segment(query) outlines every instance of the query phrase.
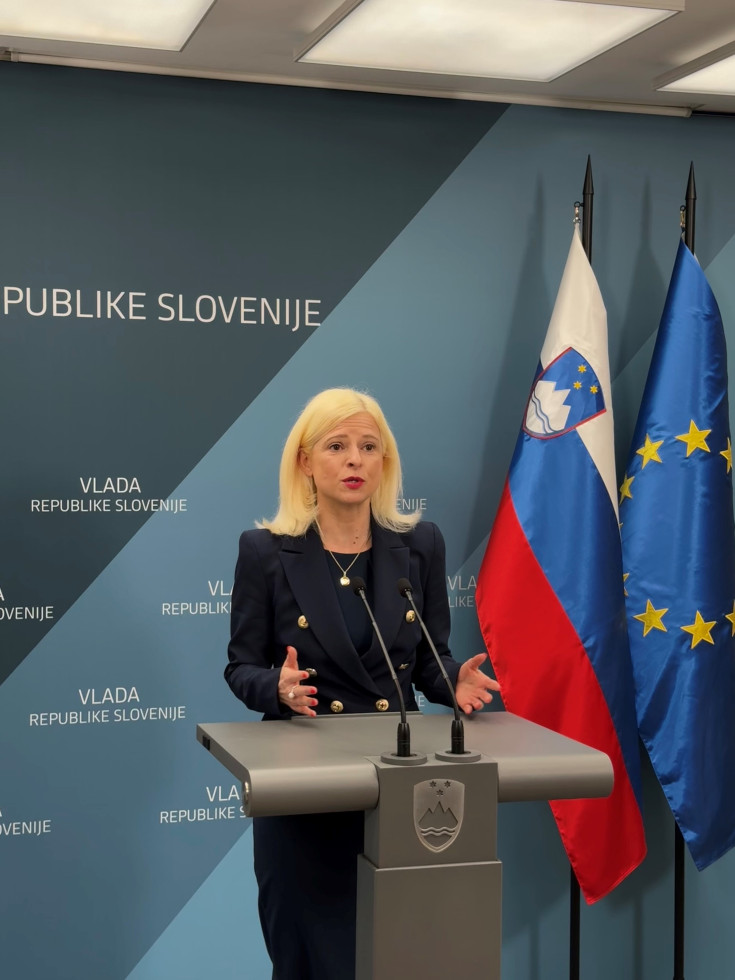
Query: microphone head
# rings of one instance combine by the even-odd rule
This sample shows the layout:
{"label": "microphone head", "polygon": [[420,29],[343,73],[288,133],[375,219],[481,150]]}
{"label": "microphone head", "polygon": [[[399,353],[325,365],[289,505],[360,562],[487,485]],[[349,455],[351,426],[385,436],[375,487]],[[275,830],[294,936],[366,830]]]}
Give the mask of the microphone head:
{"label": "microphone head", "polygon": [[360,576],[356,576],[351,579],[351,584],[353,592],[357,595],[364,594],[366,591],[366,585],[364,580]]}
{"label": "microphone head", "polygon": [[409,597],[412,593],[412,587],[410,582],[411,581],[404,577],[399,579],[397,583],[397,587],[400,595],[404,597]]}

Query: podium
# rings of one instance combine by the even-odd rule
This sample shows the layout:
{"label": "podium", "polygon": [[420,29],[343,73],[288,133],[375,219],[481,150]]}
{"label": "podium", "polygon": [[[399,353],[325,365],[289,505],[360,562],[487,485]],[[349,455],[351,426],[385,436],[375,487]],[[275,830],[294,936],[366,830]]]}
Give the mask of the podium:
{"label": "podium", "polygon": [[407,973],[429,977],[461,972],[489,980],[500,980],[501,938],[501,864],[497,856],[497,803],[609,796],[613,783],[612,764],[606,755],[509,713],[481,712],[465,719],[466,757],[449,755],[451,716],[410,713],[412,760],[406,765],[385,760],[395,748],[398,714],[361,714],[255,722],[198,724],[197,739],[242,785],[245,815],[253,817],[348,811],[365,811],[364,854],[358,857],[356,980],[403,980]]}

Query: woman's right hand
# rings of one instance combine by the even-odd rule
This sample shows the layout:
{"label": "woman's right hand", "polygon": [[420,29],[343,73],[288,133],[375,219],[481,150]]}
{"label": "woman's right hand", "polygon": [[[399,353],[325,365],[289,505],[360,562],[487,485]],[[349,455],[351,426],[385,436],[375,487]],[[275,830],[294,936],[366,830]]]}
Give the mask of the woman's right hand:
{"label": "woman's right hand", "polygon": [[310,676],[307,671],[298,669],[297,652],[293,646],[287,646],[286,651],[286,658],[281,668],[278,685],[278,695],[280,702],[294,712],[312,717],[316,717],[316,712],[311,708],[319,702],[313,697],[317,692],[316,688],[300,684]]}

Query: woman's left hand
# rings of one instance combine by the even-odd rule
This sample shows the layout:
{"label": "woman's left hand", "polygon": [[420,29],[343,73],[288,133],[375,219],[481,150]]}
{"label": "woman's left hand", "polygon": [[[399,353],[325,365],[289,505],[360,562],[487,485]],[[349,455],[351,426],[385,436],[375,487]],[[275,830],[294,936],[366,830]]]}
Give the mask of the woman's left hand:
{"label": "woman's left hand", "polygon": [[459,707],[467,714],[481,709],[492,701],[491,691],[500,691],[500,686],[497,681],[491,678],[481,671],[480,667],[487,657],[487,653],[480,653],[462,664],[458,676],[455,693]]}

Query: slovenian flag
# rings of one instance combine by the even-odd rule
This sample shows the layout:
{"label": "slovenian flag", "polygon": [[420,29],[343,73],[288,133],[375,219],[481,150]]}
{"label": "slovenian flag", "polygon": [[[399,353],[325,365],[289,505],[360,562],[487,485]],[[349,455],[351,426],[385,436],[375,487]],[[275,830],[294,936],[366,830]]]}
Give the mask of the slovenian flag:
{"label": "slovenian flag", "polygon": [[606,753],[614,766],[614,789],[607,799],[552,801],[551,806],[566,852],[587,902],[603,898],[644,859],[646,849],[641,810],[640,764],[631,662],[626,627],[620,535],[618,520],[606,313],[599,289],[576,228],[508,475],[478,579],[476,601],[480,625],[507,710]]}
{"label": "slovenian flag", "polygon": [[628,621],[635,678],[639,729],[653,765],[696,866],[702,870],[735,845],[735,524],[733,516],[732,453],[729,424],[726,344],[719,308],[701,267],[684,242],[680,243],[634,436],[629,464],[620,490],[624,570],[626,574]]}

